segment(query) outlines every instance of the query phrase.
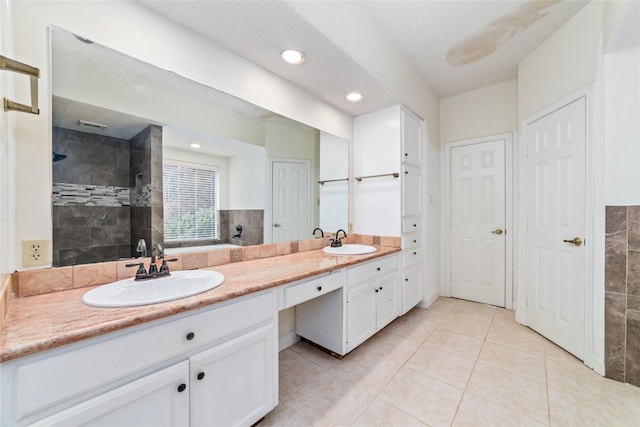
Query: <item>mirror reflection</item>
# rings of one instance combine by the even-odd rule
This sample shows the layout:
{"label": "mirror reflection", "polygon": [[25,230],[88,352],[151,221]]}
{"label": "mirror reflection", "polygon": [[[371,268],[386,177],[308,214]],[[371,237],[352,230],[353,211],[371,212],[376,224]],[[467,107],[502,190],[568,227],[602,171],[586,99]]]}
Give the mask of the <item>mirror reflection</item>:
{"label": "mirror reflection", "polygon": [[54,267],[141,256],[138,240],[144,239],[148,248],[160,242],[167,252],[179,253],[311,238],[315,226],[329,232],[348,227],[348,143],[344,140],[263,109],[58,28],[51,27],[52,70],[53,226]]}

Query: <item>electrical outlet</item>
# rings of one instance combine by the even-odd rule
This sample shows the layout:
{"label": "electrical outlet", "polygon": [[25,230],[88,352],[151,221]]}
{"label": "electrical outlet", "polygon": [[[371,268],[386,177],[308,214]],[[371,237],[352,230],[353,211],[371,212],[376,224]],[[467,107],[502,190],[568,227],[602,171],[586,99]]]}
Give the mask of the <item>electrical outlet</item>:
{"label": "electrical outlet", "polygon": [[23,266],[31,266],[46,265],[48,257],[48,240],[24,240],[22,243],[22,261]]}

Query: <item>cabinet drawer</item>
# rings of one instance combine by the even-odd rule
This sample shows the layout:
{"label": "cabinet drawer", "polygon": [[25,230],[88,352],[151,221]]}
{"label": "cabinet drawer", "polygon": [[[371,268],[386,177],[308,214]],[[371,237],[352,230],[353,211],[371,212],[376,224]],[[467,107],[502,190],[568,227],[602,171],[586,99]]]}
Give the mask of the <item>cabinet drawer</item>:
{"label": "cabinet drawer", "polygon": [[12,376],[13,392],[13,419],[17,420],[66,401],[74,403],[88,397],[98,389],[104,390],[109,384],[122,379],[143,374],[145,369],[151,368],[167,360],[209,345],[229,339],[257,326],[274,321],[276,310],[275,292],[269,292],[227,303],[223,303],[195,314],[186,315],[174,320],[164,319],[141,327],[131,328],[104,336],[49,351],[16,361],[8,366],[3,367],[2,374]]}
{"label": "cabinet drawer", "polygon": [[347,277],[349,288],[351,286],[365,281],[378,279],[393,272],[397,272],[398,266],[398,257],[395,255],[378,259],[353,267],[347,269]]}
{"label": "cabinet drawer", "polygon": [[408,266],[412,266],[417,264],[422,261],[422,253],[423,253],[421,248],[410,248],[412,249],[407,249],[402,252],[403,262],[403,268]]}
{"label": "cabinet drawer", "polygon": [[343,268],[330,274],[316,279],[312,279],[286,286],[283,291],[282,303],[279,309],[285,309],[299,304],[327,293],[340,288],[344,286],[346,282],[346,273]]}
{"label": "cabinet drawer", "polygon": [[410,234],[404,235],[402,237],[402,247],[403,249],[407,249],[419,247],[422,247],[422,235],[419,233],[414,233]]}
{"label": "cabinet drawer", "polygon": [[422,226],[420,217],[404,217],[402,221],[402,233],[409,233],[416,232],[420,231]]}

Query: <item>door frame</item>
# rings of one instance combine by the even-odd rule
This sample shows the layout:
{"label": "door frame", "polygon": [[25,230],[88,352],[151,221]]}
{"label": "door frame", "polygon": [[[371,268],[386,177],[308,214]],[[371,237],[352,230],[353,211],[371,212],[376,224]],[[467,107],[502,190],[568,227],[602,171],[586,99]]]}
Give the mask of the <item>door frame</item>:
{"label": "door frame", "polygon": [[441,265],[442,271],[441,292],[442,296],[451,296],[451,258],[450,254],[451,248],[451,170],[450,165],[452,149],[463,146],[474,145],[500,140],[505,140],[505,266],[505,308],[510,310],[514,308],[513,267],[513,240],[514,236],[513,217],[513,139],[513,133],[500,134],[446,143],[442,152],[442,180],[443,184],[442,203],[442,258]]}
{"label": "door frame", "polygon": [[268,164],[268,170],[266,182],[266,192],[264,218],[264,243],[272,243],[273,239],[272,214],[273,204],[272,181],[274,163],[278,162],[295,163],[306,165],[308,174],[308,186],[309,202],[308,206],[309,214],[309,225],[314,223],[313,199],[316,197],[313,191],[313,186],[314,176],[312,176],[311,161],[307,159],[269,157],[267,160]]}
{"label": "door frame", "polygon": [[517,285],[516,321],[527,326],[526,311],[526,250],[527,240],[526,227],[527,215],[524,207],[527,201],[526,181],[528,172],[525,146],[527,130],[533,123],[581,98],[585,98],[585,169],[586,177],[585,188],[586,198],[585,202],[586,216],[585,242],[586,258],[585,295],[584,364],[604,376],[604,223],[605,219],[603,191],[604,171],[604,145],[596,140],[601,137],[602,130],[598,125],[601,112],[598,108],[598,88],[594,85],[589,85],[557,101],[522,120],[521,127],[519,158],[519,184],[520,202],[518,218],[519,222],[518,264]]}

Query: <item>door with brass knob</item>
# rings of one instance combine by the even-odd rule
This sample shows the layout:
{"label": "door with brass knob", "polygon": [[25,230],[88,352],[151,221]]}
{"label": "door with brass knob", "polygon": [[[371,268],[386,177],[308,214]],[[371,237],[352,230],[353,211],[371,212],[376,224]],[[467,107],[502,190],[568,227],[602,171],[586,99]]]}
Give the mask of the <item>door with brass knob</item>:
{"label": "door with brass knob", "polygon": [[580,246],[583,244],[583,239],[579,237],[575,237],[572,239],[564,239],[563,242],[572,244],[579,247]]}

